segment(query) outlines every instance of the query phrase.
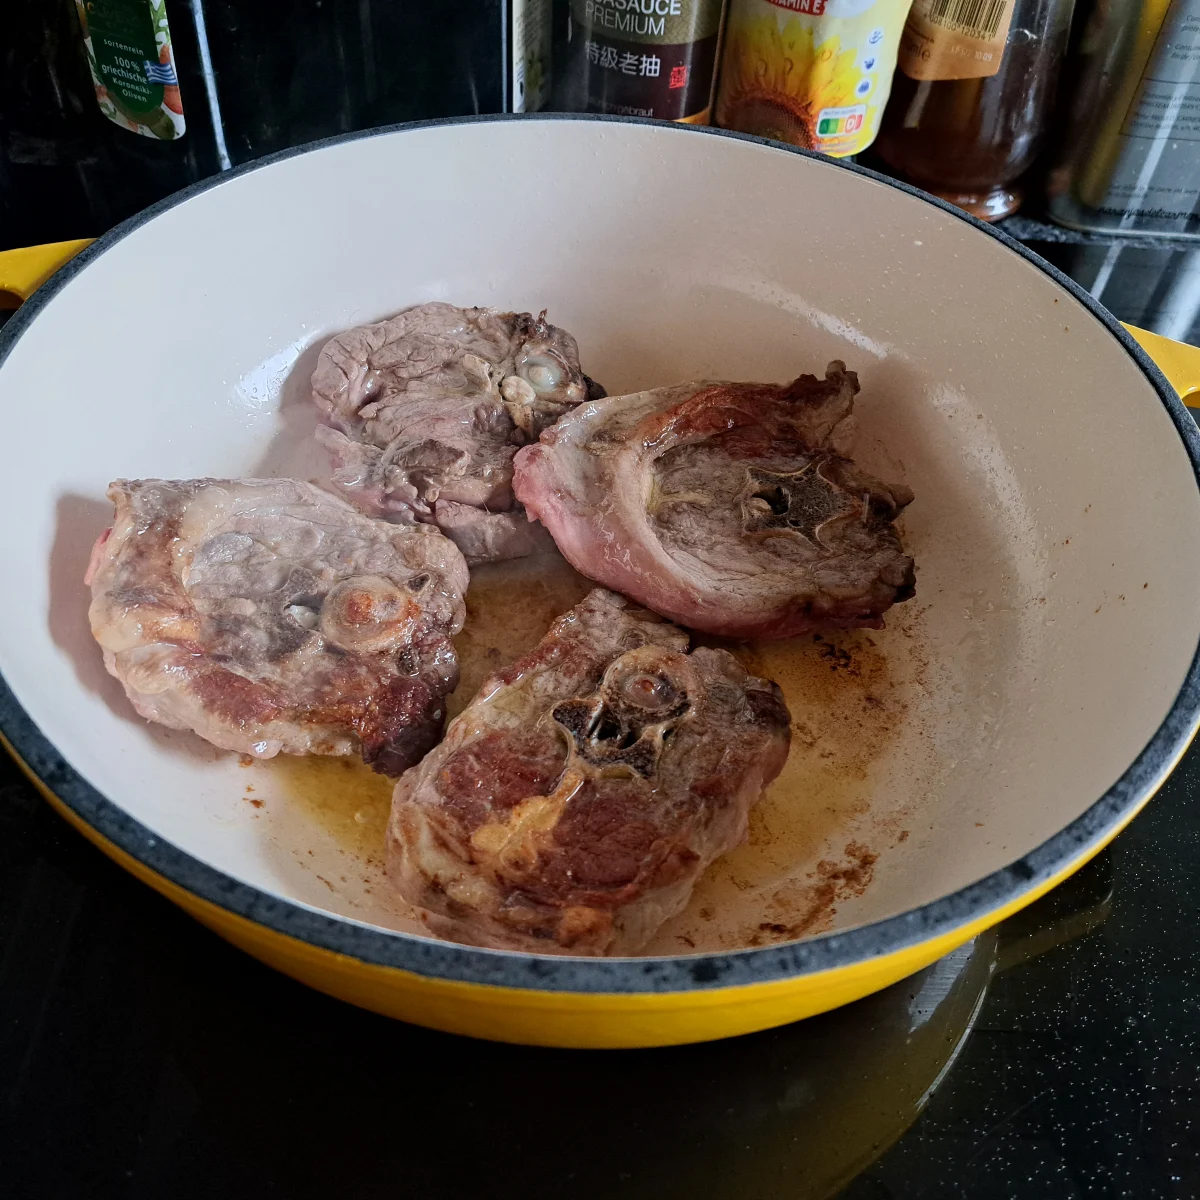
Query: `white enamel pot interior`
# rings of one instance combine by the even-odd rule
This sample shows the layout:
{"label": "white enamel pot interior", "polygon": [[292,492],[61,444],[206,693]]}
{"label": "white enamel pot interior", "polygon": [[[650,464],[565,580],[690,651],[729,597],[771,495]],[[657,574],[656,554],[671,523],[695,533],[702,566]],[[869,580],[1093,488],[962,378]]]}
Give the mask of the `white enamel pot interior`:
{"label": "white enamel pot interior", "polygon": [[[338,140],[230,174],[165,203],[98,242],[42,290],[2,335],[0,509],[7,515],[0,601],[4,734],[77,814],[134,857],[192,892],[277,930],[419,972],[568,990],[684,989],[718,978],[695,958],[720,955],[722,981],[745,982],[854,962],[974,920],[1082,859],[1135,813],[1177,759],[1197,723],[1196,651],[1200,631],[1200,509],[1193,424],[1157,372],[1110,318],[1032,255],[948,209],[862,171],[747,138],[648,123],[558,117],[433,124]],[[133,713],[89,636],[82,577],[92,539],[106,526],[110,478],[322,474],[305,386],[317,349],[328,334],[429,299],[539,311],[578,336],[585,369],[615,393],[705,377],[782,381],[840,358],[860,374],[861,460],[917,492],[902,529],[918,565],[917,598],[889,613],[886,630],[746,651],[785,685],[796,725],[791,764],[754,816],[751,842],[715,866],[690,907],[650,947],[659,964],[531,959],[436,943],[389,893],[378,862],[387,786],[330,760],[245,765],[189,736],[150,727]],[[538,634],[579,585],[562,569],[527,565],[509,579],[483,578],[474,596],[467,678]]]}

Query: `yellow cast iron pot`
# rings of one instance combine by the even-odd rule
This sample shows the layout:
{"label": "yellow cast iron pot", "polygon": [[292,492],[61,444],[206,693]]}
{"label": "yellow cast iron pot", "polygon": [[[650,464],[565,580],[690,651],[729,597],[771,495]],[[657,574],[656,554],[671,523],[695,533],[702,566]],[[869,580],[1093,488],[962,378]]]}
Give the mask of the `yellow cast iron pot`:
{"label": "yellow cast iron pot", "polygon": [[[650,1046],[718,1038],[791,1022],[874,992],[936,961],[1067,878],[1135,817],[1181,756],[1197,726],[1200,563],[1200,437],[1179,398],[1200,381],[1196,350],[1121,326],[1082,291],[1024,247],[913,190],[855,167],[746,137],[647,122],[559,116],[439,122],[340,138],[228,173],[171,198],[98,240],[0,255],[0,294],[25,303],[0,334],[0,503],[8,524],[0,599],[0,730],[51,804],[114,859],[236,945],[311,986],[384,1014],[450,1031],[515,1042],[582,1047]],[[429,299],[540,310],[578,336],[585,368],[615,393],[692,378],[784,379],[842,357],[861,376],[859,460],[917,491],[903,531],[919,565],[918,598],[889,615],[887,630],[742,650],[783,683],[796,723],[790,766],[755,811],[749,844],[715,865],[691,904],[638,959],[600,960],[496,952],[437,941],[389,894],[376,858],[387,785],[328,759],[250,765],[135,717],[88,634],[82,576],[91,542],[106,525],[109,478],[321,474],[305,381],[328,334]],[[466,678],[533,639],[582,584],[549,559],[475,577],[463,659]]]}

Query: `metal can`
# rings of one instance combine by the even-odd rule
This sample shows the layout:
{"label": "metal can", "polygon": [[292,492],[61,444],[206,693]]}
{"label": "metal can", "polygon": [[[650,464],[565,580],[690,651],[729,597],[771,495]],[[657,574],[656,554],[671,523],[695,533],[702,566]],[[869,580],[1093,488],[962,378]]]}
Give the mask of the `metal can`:
{"label": "metal can", "polygon": [[1116,0],[1110,5],[1097,5],[1081,42],[1078,83],[1062,155],[1048,182],[1049,214],[1060,224],[1084,230],[1200,239],[1200,0]]}

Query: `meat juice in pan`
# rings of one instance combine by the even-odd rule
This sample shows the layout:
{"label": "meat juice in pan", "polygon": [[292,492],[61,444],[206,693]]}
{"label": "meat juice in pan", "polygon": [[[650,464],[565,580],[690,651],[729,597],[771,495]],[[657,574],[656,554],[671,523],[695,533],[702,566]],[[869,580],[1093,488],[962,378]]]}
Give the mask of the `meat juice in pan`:
{"label": "meat juice in pan", "polygon": [[[730,648],[752,673],[779,682],[793,715],[792,749],[782,773],[751,812],[748,842],[717,861],[701,879],[686,909],[655,934],[643,953],[676,954],[768,944],[827,930],[870,882],[876,857],[905,837],[910,824],[904,797],[880,784],[903,773],[893,761],[900,740],[923,720],[915,705],[929,669],[921,630],[922,610],[909,605],[892,610],[885,631],[859,631],[739,644],[698,637],[694,641]],[[283,757],[247,769],[247,785],[271,799],[261,812],[263,833],[285,852],[311,901],[356,918],[412,932],[426,932],[417,911],[392,894],[382,868],[392,784],[354,763]],[[467,596],[468,618],[456,640],[462,680],[447,704],[451,718],[471,700],[484,677],[532,649],[555,618],[581,600],[593,587],[556,554],[475,568]]]}
{"label": "meat juice in pan", "polygon": [[539,953],[628,955],[638,953],[663,923],[683,910],[702,872],[748,836],[748,813],[788,758],[791,720],[778,685],[752,675],[724,648],[694,646],[689,632],[611,591],[597,588],[555,622],[532,652],[494,674],[424,760],[398,780],[388,830],[388,875],[399,893],[428,911],[431,930],[455,941]]}
{"label": "meat juice in pan", "polygon": [[[719,860],[701,881],[685,911],[667,923],[646,948],[649,953],[676,953],[759,944],[815,933],[831,925],[837,907],[867,886],[878,850],[903,837],[901,814],[866,810],[879,791],[875,775],[910,719],[905,698],[922,674],[918,611],[892,614],[886,634],[810,635],[775,643],[725,643],[715,638],[695,640],[732,649],[752,674],[779,682],[794,714],[792,755],[778,781],[751,812],[749,842]],[[358,919],[415,932],[426,932],[419,913],[399,899],[383,874],[383,851],[392,785],[347,762],[287,757],[255,765],[245,774],[245,807],[300,899]],[[522,561],[477,567],[472,574],[466,626],[454,641],[461,661],[461,683],[447,705],[451,718],[469,702],[486,676],[532,649],[553,622],[592,587],[554,552]]]}
{"label": "meat juice in pan", "polygon": [[[686,911],[668,922],[649,949],[666,953],[786,940],[828,927],[839,903],[854,898],[870,881],[880,837],[901,836],[899,827],[886,831],[877,819],[870,839],[855,833],[866,813],[872,762],[885,754],[907,713],[890,666],[873,637],[862,635],[831,640],[813,635],[774,644],[730,644],[753,674],[779,680],[794,695],[796,752],[780,782],[756,808],[748,844],[724,857],[706,875]],[[589,586],[553,553],[525,563],[475,568],[468,599],[470,614],[457,646],[462,664],[462,682],[449,707],[452,716],[468,703],[485,677],[533,648],[551,622],[585,594]],[[378,878],[370,893],[382,892],[393,907],[398,899],[382,876],[379,849],[389,804],[383,794],[354,808],[354,828],[340,822],[360,848],[359,859]],[[327,821],[338,812],[325,787],[310,790]],[[400,923],[410,929],[418,914],[410,911]],[[903,674],[913,676],[914,659]],[[334,891],[327,874],[320,881]]]}

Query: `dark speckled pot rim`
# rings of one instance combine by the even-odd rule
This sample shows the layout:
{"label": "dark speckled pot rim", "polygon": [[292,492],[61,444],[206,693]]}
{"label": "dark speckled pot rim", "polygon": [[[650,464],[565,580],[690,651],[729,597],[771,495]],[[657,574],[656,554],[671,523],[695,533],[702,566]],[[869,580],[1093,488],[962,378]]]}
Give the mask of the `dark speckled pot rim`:
{"label": "dark speckled pot rim", "polygon": [[[89,784],[43,735],[0,677],[0,729],[30,770],[83,822],[149,869],[201,899],[280,934],[368,963],[439,979],[532,990],[595,993],[663,993],[764,983],[847,967],[946,935],[1017,900],[1083,859],[1151,796],[1186,748],[1200,719],[1200,655],[1194,653],[1184,682],[1162,724],[1129,768],[1084,814],[1028,854],[963,889],[899,915],[856,928],[785,945],[707,955],[614,959],[567,958],[478,949],[363,925],[273,896],[203,863],[158,836]],[[196,184],[148,208],[96,241],[45,283],[0,332],[0,370],[13,346],[58,291],[132,232],[177,205],[244,174],[321,147],[415,130],[506,121],[580,122],[656,126],[677,137],[722,137],[759,145],[771,152],[814,159],[827,169],[853,172],[931,204],[1025,259],[1085,307],[1133,359],[1154,388],[1179,433],[1200,484],[1200,431],[1166,378],[1115,318],[1072,280],[1011,237],[910,186],[861,167],[744,134],[636,119],[562,114],[455,118],[394,126],[336,137],[277,153]]]}

